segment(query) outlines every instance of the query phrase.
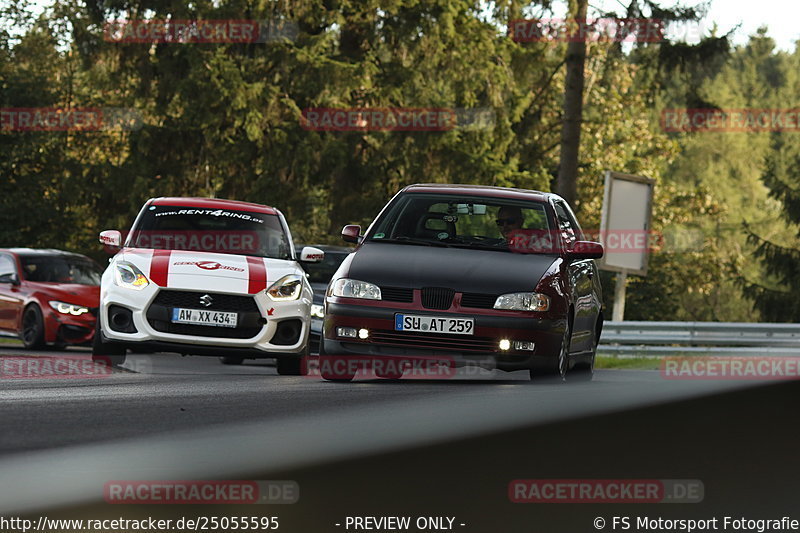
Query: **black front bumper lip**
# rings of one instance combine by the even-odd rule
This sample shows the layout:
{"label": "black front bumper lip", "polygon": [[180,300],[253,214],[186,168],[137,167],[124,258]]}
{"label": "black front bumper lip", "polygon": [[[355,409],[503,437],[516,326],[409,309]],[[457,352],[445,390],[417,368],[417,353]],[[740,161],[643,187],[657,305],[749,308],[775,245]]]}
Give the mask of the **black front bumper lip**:
{"label": "black front bumper lip", "polygon": [[[422,358],[429,357],[447,358],[454,366],[480,366],[509,371],[527,369],[550,368],[557,358],[567,319],[476,314],[431,310],[427,309],[417,310],[335,303],[328,302],[325,319],[325,353],[333,355]],[[490,338],[495,339],[510,338],[514,340],[533,340],[537,346],[535,351],[463,350],[454,347],[415,347],[413,335],[409,335],[409,342],[399,343],[332,338],[336,325],[351,325],[355,327],[362,321],[365,325],[381,323],[381,328],[393,329],[395,313],[461,316],[474,318],[476,330],[482,329],[482,339]]]}

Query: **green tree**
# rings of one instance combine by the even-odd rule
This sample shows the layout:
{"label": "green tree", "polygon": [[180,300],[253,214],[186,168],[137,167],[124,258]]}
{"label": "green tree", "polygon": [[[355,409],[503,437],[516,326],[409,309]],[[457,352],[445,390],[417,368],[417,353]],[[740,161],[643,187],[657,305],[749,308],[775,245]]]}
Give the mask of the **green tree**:
{"label": "green tree", "polygon": [[744,282],[746,293],[752,298],[766,320],[777,322],[800,322],[800,142],[788,135],[775,134],[772,143],[773,151],[767,156],[765,172],[763,176],[764,182],[770,190],[770,195],[785,207],[781,217],[792,234],[789,238],[769,240],[763,237],[759,227],[754,225],[746,225],[750,241],[756,247],[755,254],[761,261],[766,276],[759,279],[751,279]]}

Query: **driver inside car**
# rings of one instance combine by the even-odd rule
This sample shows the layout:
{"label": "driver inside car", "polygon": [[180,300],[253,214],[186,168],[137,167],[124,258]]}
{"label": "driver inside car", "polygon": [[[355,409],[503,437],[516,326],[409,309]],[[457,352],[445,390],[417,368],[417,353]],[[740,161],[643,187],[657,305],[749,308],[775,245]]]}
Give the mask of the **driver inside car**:
{"label": "driver inside car", "polygon": [[496,221],[496,223],[507,244],[513,236],[515,230],[521,229],[524,219],[521,208],[513,206],[504,206],[499,209]]}

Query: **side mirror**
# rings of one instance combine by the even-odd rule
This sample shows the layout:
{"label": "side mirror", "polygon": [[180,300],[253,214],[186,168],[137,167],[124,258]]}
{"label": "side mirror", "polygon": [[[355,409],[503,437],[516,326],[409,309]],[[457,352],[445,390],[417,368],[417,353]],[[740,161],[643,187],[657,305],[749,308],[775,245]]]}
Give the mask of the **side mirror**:
{"label": "side mirror", "polygon": [[105,246],[107,251],[112,252],[117,252],[121,247],[121,243],[122,239],[120,231],[116,230],[105,230],[100,233],[99,237],[99,241]]}
{"label": "side mirror", "polygon": [[567,257],[571,259],[600,259],[604,254],[604,249],[601,243],[586,241],[576,241],[573,245],[571,249],[567,251]]}
{"label": "side mirror", "polygon": [[0,283],[8,283],[14,286],[20,285],[20,281],[15,273],[7,273],[0,276]]}
{"label": "side mirror", "polygon": [[361,235],[361,225],[346,225],[343,229],[341,234],[344,241],[351,243],[358,243],[360,239]]}
{"label": "side mirror", "polygon": [[324,258],[324,252],[318,248],[306,246],[302,249],[299,261],[307,263],[316,263],[321,262]]}

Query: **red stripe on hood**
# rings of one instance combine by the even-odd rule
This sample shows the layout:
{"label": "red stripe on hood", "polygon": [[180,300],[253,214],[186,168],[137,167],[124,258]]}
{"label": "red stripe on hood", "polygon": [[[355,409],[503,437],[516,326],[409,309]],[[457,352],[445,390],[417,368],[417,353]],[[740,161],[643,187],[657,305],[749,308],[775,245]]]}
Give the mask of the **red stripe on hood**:
{"label": "red stripe on hood", "polygon": [[150,266],[150,280],[157,285],[163,287],[167,287],[171,250],[154,250]]}
{"label": "red stripe on hood", "polygon": [[248,270],[248,294],[254,294],[267,289],[267,277],[266,268],[263,259],[257,257],[247,256]]}

